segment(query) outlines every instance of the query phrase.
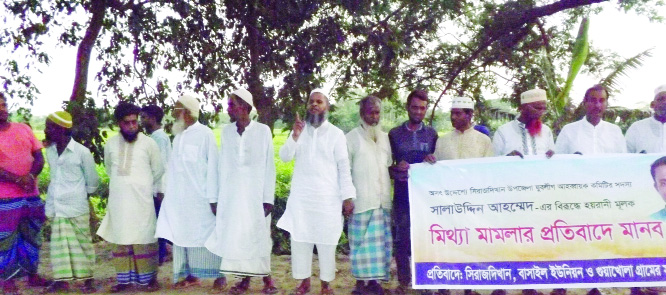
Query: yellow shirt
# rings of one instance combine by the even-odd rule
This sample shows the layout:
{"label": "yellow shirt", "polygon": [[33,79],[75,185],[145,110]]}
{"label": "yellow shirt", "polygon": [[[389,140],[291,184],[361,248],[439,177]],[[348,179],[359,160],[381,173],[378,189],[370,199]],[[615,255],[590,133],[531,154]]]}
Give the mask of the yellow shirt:
{"label": "yellow shirt", "polygon": [[461,159],[487,157],[494,156],[494,150],[490,138],[484,134],[471,127],[463,132],[458,131],[457,129],[446,134],[437,140],[435,154],[437,160],[444,160]]}

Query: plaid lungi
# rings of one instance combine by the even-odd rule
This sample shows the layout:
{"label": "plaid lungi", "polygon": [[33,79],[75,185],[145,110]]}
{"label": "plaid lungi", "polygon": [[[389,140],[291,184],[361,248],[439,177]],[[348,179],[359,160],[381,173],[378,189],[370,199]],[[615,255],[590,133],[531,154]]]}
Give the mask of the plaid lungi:
{"label": "plaid lungi", "polygon": [[112,262],[115,268],[117,275],[117,284],[128,284],[133,283],[141,285],[146,285],[157,276],[158,262],[158,242],[147,244],[121,245],[113,244],[113,248],[112,253],[113,257]]}
{"label": "plaid lungi", "polygon": [[173,281],[178,283],[179,279],[183,279],[191,275],[198,278],[217,278],[224,277],[224,274],[220,273],[221,258],[214,254],[204,247],[181,247],[174,244],[172,249],[173,261]]}
{"label": "plaid lungi", "polygon": [[44,205],[42,201],[39,197],[21,197],[23,198],[0,199],[0,279],[2,281],[37,273],[39,258],[39,250],[41,243],[41,228],[45,220]]}
{"label": "plaid lungi", "polygon": [[92,237],[90,231],[89,215],[86,214],[81,216],[69,218],[56,217],[52,219],[51,232],[50,254],[53,271],[53,278],[57,281],[62,281],[86,279],[92,278],[92,270],[95,260],[95,254],[92,242]]}
{"label": "plaid lungi", "polygon": [[392,254],[392,246],[391,223],[390,211],[385,209],[380,208],[358,213],[352,215],[349,226],[349,231],[350,255],[352,266],[352,275],[359,280],[383,280],[388,281],[390,276],[390,266]]}

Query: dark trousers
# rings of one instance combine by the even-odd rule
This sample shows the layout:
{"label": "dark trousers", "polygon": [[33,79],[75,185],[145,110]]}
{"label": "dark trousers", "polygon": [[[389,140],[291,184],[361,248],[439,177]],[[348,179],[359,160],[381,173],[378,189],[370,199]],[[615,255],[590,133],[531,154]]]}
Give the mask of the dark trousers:
{"label": "dark trousers", "polygon": [[[159,237],[158,242],[158,260],[160,265],[165,261],[167,254],[167,240]],[[159,214],[161,204],[156,201],[155,200],[154,205],[157,217]]]}
{"label": "dark trousers", "polygon": [[394,211],[395,237],[394,246],[395,244],[395,255],[398,280],[401,285],[409,285],[411,281],[411,267],[410,262],[411,250],[410,227],[410,219],[408,211],[406,212],[400,212]]}

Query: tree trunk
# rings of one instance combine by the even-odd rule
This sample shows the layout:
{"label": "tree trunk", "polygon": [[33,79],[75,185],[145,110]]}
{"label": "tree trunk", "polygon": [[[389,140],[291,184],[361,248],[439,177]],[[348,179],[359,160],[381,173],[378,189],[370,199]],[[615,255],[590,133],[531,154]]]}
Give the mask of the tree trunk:
{"label": "tree trunk", "polygon": [[246,79],[249,89],[253,96],[253,102],[256,108],[258,115],[258,121],[268,125],[272,132],[277,115],[274,110],[273,101],[273,97],[269,97],[265,92],[261,77],[262,70],[261,55],[260,33],[257,27],[255,7],[255,3],[250,1],[248,9],[249,13],[246,17],[247,22],[246,30],[248,34],[248,48],[250,55],[250,64],[249,69],[246,75]]}
{"label": "tree trunk", "polygon": [[92,49],[99,34],[102,26],[106,11],[106,0],[91,0],[91,10],[92,14],[90,23],[82,40],[78,48],[76,63],[75,79],[71,96],[69,101],[76,101],[81,102],[86,98],[87,85],[88,71]]}

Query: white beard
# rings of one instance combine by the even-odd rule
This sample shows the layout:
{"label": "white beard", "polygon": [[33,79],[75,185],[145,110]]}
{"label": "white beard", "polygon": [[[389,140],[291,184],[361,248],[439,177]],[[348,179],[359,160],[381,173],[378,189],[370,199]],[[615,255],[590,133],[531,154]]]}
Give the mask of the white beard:
{"label": "white beard", "polygon": [[378,123],[374,125],[370,125],[365,122],[366,121],[361,120],[361,125],[364,130],[365,130],[366,136],[374,142],[377,142],[378,135],[380,134],[381,130],[380,124]]}
{"label": "white beard", "polygon": [[183,132],[186,128],[186,124],[183,115],[181,115],[174,123],[172,127],[172,133],[175,135],[177,135]]}

